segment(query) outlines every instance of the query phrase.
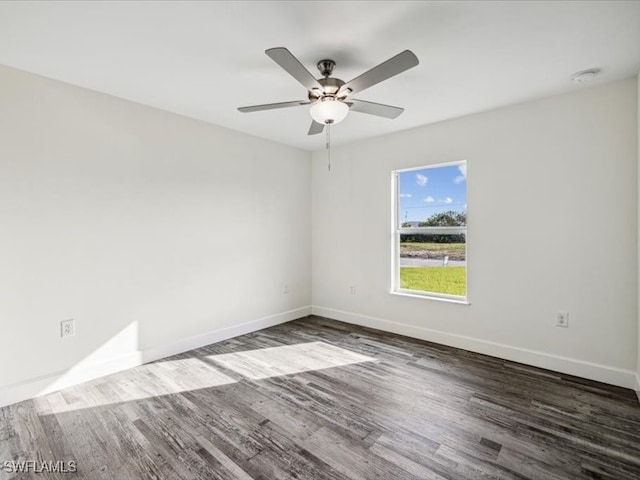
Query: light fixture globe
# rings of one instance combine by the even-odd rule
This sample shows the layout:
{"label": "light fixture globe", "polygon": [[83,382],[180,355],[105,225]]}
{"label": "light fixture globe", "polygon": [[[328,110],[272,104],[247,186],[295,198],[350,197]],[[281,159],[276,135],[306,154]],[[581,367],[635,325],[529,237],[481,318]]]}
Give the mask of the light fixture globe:
{"label": "light fixture globe", "polygon": [[314,121],[323,125],[328,124],[336,124],[345,119],[349,111],[349,107],[346,103],[331,97],[324,97],[313,104],[310,110],[310,114]]}

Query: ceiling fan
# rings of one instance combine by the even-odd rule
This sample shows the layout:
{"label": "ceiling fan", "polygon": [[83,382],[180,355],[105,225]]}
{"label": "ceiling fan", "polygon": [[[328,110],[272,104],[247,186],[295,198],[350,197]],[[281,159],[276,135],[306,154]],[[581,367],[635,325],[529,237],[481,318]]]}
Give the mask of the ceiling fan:
{"label": "ceiling fan", "polygon": [[293,101],[259,105],[237,108],[243,113],[307,105],[311,105],[310,112],[312,120],[308,135],[313,135],[321,133],[326,125],[336,124],[343,120],[350,110],[357,112],[393,119],[399,116],[404,110],[403,108],[375,103],[352,98],[353,95],[416,66],[419,62],[415,54],[409,50],[404,51],[346,83],[340,79],[331,76],[336,64],[332,59],[325,59],[318,62],[317,66],[323,78],[316,79],[288,49],[282,47],[267,49],[265,53],[284,69],[308,90],[308,100]]}

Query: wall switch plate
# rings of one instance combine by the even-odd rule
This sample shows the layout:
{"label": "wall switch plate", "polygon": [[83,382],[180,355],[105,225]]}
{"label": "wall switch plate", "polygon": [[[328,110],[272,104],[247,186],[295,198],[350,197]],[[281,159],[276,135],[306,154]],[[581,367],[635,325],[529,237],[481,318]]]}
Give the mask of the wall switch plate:
{"label": "wall switch plate", "polygon": [[288,294],[289,292],[288,286],[289,285],[285,284],[282,289],[282,293],[284,294]]}
{"label": "wall switch plate", "polygon": [[75,335],[75,326],[74,319],[67,319],[69,320],[64,320],[60,322],[60,326],[61,328],[60,332],[61,338],[62,338]]}
{"label": "wall switch plate", "polygon": [[355,295],[356,293],[356,286],[354,285],[350,285],[350,290],[349,290],[351,295]]}
{"label": "wall switch plate", "polygon": [[569,319],[569,312],[565,311],[558,311],[556,315],[556,325],[557,327],[568,328],[569,324],[568,325]]}

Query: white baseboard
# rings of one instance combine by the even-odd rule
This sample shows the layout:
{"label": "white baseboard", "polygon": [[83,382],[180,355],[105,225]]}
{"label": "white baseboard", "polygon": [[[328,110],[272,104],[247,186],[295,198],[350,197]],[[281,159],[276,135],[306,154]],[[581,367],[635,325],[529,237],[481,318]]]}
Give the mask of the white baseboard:
{"label": "white baseboard", "polygon": [[280,313],[249,322],[220,329],[180,340],[167,345],[163,345],[146,349],[142,353],[142,363],[146,363],[221,341],[294,320],[310,315],[312,309],[311,305]]}
{"label": "white baseboard", "polygon": [[61,389],[166,357],[307,316],[313,314],[349,323],[429,341],[551,370],[636,390],[640,400],[640,375],[633,371],[621,369],[533,350],[525,349],[474,338],[334,309],[317,306],[307,306],[265,317],[238,325],[215,330],[204,334],[178,340],[170,344],[144,349],[103,362],[56,372],[17,383],[0,387],[0,407],[38,396],[54,392]]}
{"label": "white baseboard", "polygon": [[272,315],[237,325],[219,329],[203,334],[178,340],[172,343],[137,351],[102,362],[83,366],[75,367],[24,381],[0,387],[0,407],[46,394],[81,383],[169,356],[205,346],[210,344],[263,329],[310,315],[312,310],[311,305]]}
{"label": "white baseboard", "polygon": [[396,322],[325,307],[312,306],[312,314],[349,323],[416,338],[508,360],[614,385],[632,389],[636,389],[640,379],[634,371],[622,369],[556,355],[544,352],[516,347],[484,340]]}
{"label": "white baseboard", "polygon": [[636,376],[636,384],[635,388],[636,394],[638,398],[638,399],[640,403],[640,373],[637,373]]}

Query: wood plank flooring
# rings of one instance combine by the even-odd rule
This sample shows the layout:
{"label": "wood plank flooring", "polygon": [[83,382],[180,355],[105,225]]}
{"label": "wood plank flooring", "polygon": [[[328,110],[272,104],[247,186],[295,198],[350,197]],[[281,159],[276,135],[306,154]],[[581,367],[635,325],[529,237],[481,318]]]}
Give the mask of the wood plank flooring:
{"label": "wood plank flooring", "polygon": [[[43,479],[74,478],[91,480],[164,479],[274,480],[279,479],[325,480],[504,479],[515,480],[640,479],[640,404],[632,391],[443,346],[316,317],[309,317],[192,351],[44,396],[0,409],[0,479]],[[74,461],[78,467],[76,473],[9,473],[4,462],[31,460],[39,462]]]}

